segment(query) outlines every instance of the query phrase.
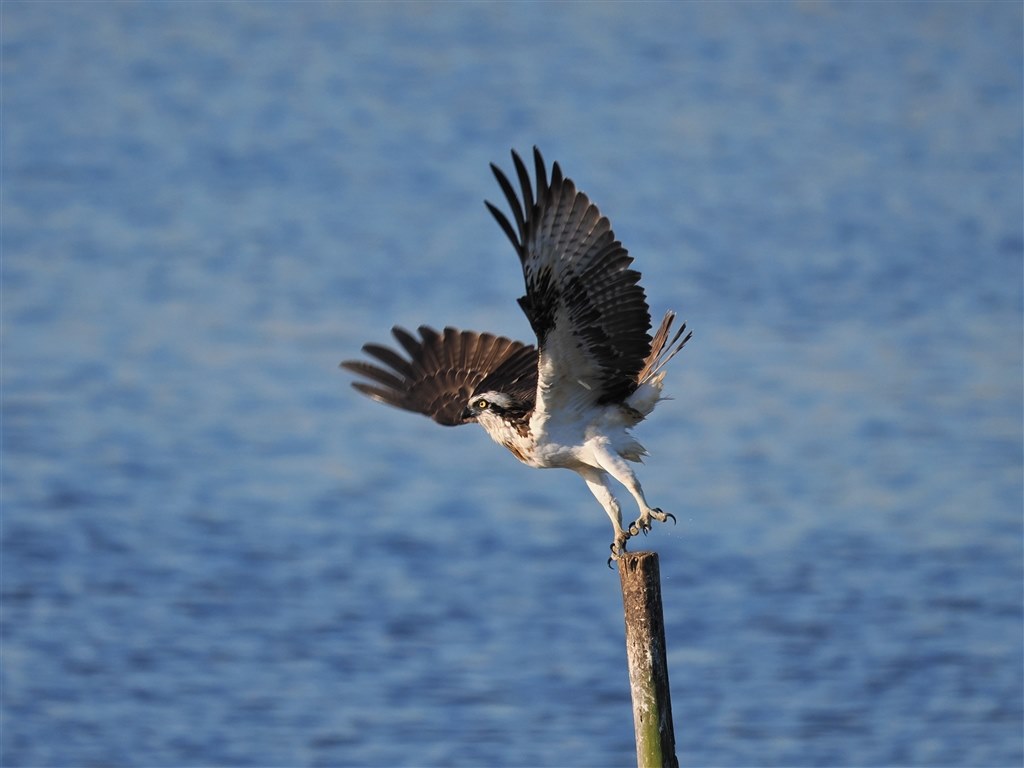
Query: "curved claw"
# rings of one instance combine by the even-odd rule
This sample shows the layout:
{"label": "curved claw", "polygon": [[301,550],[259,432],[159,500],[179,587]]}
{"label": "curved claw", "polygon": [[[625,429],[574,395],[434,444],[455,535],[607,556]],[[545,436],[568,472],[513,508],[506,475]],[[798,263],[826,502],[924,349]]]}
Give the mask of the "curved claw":
{"label": "curved claw", "polygon": [[621,542],[617,536],[610,545],[611,554],[606,562],[609,569],[613,569],[612,562],[618,560],[626,551],[626,543],[632,535],[629,531],[623,531]]}
{"label": "curved claw", "polygon": [[655,508],[652,510],[655,514],[657,520],[658,519],[662,522],[666,522],[670,517],[675,525],[677,522],[676,517],[671,513],[665,513],[661,508]]}
{"label": "curved claw", "polygon": [[610,546],[611,555],[607,558],[607,567],[614,570],[612,564],[613,560],[615,560],[617,553],[616,548],[617,542],[613,541]]}
{"label": "curved claw", "polygon": [[641,517],[631,523],[629,527],[629,531],[631,535],[635,536],[642,532],[646,535],[651,529],[651,522]]}

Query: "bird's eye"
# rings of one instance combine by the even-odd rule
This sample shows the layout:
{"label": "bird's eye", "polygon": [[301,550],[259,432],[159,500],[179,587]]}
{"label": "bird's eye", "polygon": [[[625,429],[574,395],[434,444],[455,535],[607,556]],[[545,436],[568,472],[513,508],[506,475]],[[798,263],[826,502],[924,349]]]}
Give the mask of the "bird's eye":
{"label": "bird's eye", "polygon": [[485,399],[481,399],[476,402],[476,408],[479,410],[486,410],[489,406],[489,402]]}

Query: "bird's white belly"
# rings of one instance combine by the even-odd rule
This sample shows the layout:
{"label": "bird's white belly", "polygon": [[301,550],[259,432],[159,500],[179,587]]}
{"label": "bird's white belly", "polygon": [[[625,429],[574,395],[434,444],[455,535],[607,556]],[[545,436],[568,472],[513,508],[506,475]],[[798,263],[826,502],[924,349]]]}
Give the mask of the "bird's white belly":
{"label": "bird's white belly", "polygon": [[534,454],[531,460],[527,462],[532,466],[540,468],[575,468],[587,465],[585,445],[569,445],[558,443],[545,443],[535,447]]}
{"label": "bird's white belly", "polygon": [[588,467],[600,468],[601,464],[595,454],[609,450],[623,456],[635,452],[636,442],[621,424],[609,423],[610,419],[600,418],[589,424],[579,422],[547,425],[535,436],[534,459],[531,466],[577,469]]}
{"label": "bird's white belly", "polygon": [[529,434],[520,434],[499,419],[481,418],[480,423],[495,441],[506,448],[523,463],[536,468],[564,468],[579,470],[588,467],[599,469],[603,466],[597,455],[606,456],[609,451],[631,461],[638,461],[644,450],[628,432],[621,416],[617,410],[608,409],[589,422],[583,419],[543,419],[532,422]]}

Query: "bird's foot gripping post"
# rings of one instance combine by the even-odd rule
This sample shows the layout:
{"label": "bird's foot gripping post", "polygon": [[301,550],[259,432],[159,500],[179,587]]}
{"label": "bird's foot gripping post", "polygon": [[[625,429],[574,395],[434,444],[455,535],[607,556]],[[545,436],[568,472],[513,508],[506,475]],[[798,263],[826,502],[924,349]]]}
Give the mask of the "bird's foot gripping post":
{"label": "bird's foot gripping post", "polygon": [[634,534],[627,530],[623,530],[618,532],[610,547],[611,554],[607,561],[607,565],[611,570],[613,561],[617,561],[627,554],[626,547],[626,543]]}
{"label": "bird's foot gripping post", "polygon": [[651,552],[623,552],[617,559],[624,605],[626,648],[633,708],[638,768],[678,768],[675,745],[667,664],[658,554]]}
{"label": "bird's foot gripping post", "polygon": [[646,535],[651,529],[650,518],[656,519],[661,522],[665,522],[670,518],[675,525],[676,517],[671,513],[664,513],[660,508],[653,508],[648,517],[642,516],[630,524],[628,528],[623,530],[618,530],[615,540],[611,544],[611,555],[608,559],[607,564],[610,569],[613,561],[617,561],[627,554],[626,549],[626,543],[629,539],[638,535],[641,531]]}

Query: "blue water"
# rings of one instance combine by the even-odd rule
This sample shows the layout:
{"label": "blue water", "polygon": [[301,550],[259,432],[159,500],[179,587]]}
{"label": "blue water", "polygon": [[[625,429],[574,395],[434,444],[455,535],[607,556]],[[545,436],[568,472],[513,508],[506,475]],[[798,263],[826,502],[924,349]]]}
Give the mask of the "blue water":
{"label": "blue water", "polygon": [[536,143],[596,200],[638,262],[655,314],[676,307],[696,334],[669,372],[670,400],[637,432],[652,454],[640,472],[649,498],[679,518],[641,542],[660,552],[678,752],[684,766],[1018,766],[1022,764],[1022,9],[1019,3],[656,4],[26,3],[2,3],[2,708],[0,760],[4,766],[625,766],[634,760],[618,578],[605,567],[610,525],[576,475],[521,467],[475,427],[449,430],[358,397],[336,364],[396,324],[451,324],[528,338],[516,258],[481,203],[500,195],[486,165]]}

